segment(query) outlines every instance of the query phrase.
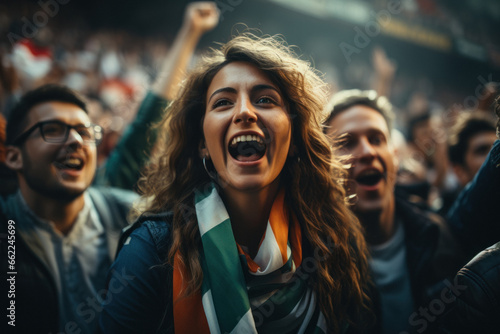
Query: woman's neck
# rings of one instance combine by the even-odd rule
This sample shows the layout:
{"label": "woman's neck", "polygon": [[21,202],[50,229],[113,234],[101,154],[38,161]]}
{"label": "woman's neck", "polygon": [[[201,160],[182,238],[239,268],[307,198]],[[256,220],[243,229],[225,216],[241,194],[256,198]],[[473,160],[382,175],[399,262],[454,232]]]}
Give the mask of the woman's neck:
{"label": "woman's neck", "polygon": [[233,233],[237,243],[247,247],[249,255],[253,258],[257,255],[260,242],[266,229],[272,206],[279,190],[279,181],[278,179],[265,188],[253,191],[242,192],[234,189],[226,189],[224,192],[224,201],[230,217]]}

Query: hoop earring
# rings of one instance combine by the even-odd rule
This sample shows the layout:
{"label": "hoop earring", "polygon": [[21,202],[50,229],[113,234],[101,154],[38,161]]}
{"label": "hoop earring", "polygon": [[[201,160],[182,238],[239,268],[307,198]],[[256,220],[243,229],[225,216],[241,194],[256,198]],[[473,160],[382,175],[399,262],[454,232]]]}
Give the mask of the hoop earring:
{"label": "hoop earring", "polygon": [[357,189],[356,184],[352,181],[347,181],[344,185],[346,193],[346,197],[345,198],[348,205],[354,205],[358,202],[359,198],[357,193]]}
{"label": "hoop earring", "polygon": [[356,192],[355,194],[347,195],[346,197],[346,201],[348,205],[354,205],[358,202],[359,198]]}
{"label": "hoop earring", "polygon": [[206,163],[206,160],[207,156],[204,156],[202,160],[204,168],[208,175],[211,179],[216,180],[216,175],[208,170]]}

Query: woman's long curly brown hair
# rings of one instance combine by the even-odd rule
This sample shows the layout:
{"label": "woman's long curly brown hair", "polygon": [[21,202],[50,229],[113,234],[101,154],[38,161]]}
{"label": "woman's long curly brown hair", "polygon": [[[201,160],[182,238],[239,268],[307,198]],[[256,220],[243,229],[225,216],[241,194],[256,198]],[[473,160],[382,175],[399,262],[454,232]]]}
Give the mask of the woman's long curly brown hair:
{"label": "woman's long curly brown hair", "polygon": [[206,93],[212,80],[219,70],[230,62],[243,61],[253,64],[266,73],[279,87],[287,104],[292,122],[292,141],[299,159],[288,159],[280,177],[286,192],[285,202],[293,211],[301,225],[304,245],[311,250],[309,255],[316,263],[317,269],[310,274],[309,281],[319,299],[320,308],[326,317],[330,331],[338,333],[343,322],[359,323],[359,316],[367,307],[368,299],[365,289],[368,283],[367,252],[359,222],[346,205],[344,190],[340,181],[344,179],[344,173],[340,164],[332,155],[332,150],[321,128],[322,111],[327,102],[325,83],[309,63],[299,59],[280,37],[258,37],[249,33],[244,33],[232,39],[219,50],[212,50],[190,74],[184,83],[179,96],[169,107],[160,127],[162,131],[158,142],[156,155],[140,184],[140,189],[146,197],[150,199],[146,213],[173,212],[172,243],[167,259],[172,265],[174,256],[178,253],[191,280],[185,293],[189,294],[201,288],[203,275],[199,258],[201,242],[194,206],[194,192],[212,182],[203,167],[199,151],[203,138],[202,124],[206,107]]}

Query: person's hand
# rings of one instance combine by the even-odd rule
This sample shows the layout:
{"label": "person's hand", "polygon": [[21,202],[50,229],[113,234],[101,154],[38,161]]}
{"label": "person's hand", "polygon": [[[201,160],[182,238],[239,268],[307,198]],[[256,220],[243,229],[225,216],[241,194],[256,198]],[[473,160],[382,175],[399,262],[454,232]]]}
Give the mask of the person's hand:
{"label": "person's hand", "polygon": [[215,2],[209,1],[201,1],[199,2],[193,2],[188,5],[186,9],[184,20],[184,26],[189,29],[201,35],[211,30],[218,25],[219,17],[219,11],[217,7]]}
{"label": "person's hand", "polygon": [[384,50],[379,47],[375,47],[373,51],[372,58],[373,66],[375,71],[380,77],[385,78],[392,78],[394,75],[397,68],[396,64],[388,58]]}
{"label": "person's hand", "polygon": [[497,83],[493,82],[488,82],[490,83],[485,84],[483,92],[479,98],[478,105],[476,109],[481,111],[485,111],[489,112],[491,106],[495,99],[495,95],[496,97],[498,93]]}

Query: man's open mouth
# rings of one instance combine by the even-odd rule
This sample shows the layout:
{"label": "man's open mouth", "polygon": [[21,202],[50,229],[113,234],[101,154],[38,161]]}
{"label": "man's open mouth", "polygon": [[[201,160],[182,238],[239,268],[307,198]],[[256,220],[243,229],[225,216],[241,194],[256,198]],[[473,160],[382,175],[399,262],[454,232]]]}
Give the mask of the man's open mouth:
{"label": "man's open mouth", "polygon": [[69,157],[62,160],[56,161],[55,165],[60,169],[61,169],[81,170],[83,168],[84,164],[82,159],[73,157]]}
{"label": "man's open mouth", "polygon": [[384,174],[377,170],[371,169],[372,170],[368,170],[361,173],[356,177],[356,181],[357,183],[362,185],[371,186],[375,185],[379,182],[384,178]]}
{"label": "man's open mouth", "polygon": [[228,150],[231,156],[238,161],[247,162],[257,161],[263,157],[267,148],[264,142],[263,138],[257,135],[241,135],[233,138],[229,146]]}

